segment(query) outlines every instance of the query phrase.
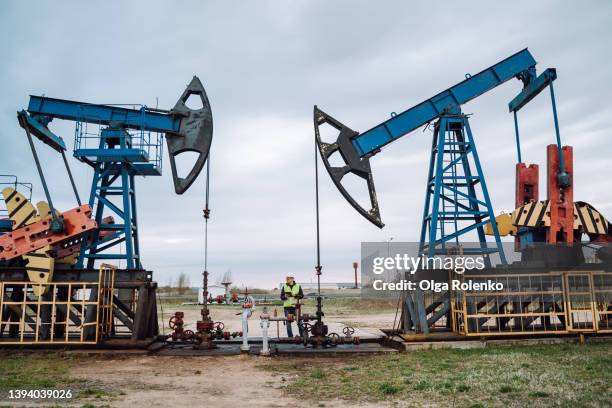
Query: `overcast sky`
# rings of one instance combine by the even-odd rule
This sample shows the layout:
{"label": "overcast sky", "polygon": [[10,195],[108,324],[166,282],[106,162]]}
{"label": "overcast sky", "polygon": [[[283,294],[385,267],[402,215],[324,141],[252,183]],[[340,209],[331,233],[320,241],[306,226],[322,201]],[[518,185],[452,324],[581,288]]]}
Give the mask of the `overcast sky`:
{"label": "overcast sky", "polygon": [[[361,132],[462,80],[466,73],[477,73],[527,46],[538,62],[538,71],[555,66],[559,78],[555,83],[562,142],[574,146],[574,196],[612,217],[612,143],[610,66],[612,62],[612,4],[608,2],[515,1],[511,3],[463,2],[350,1],[148,1],[50,1],[42,2],[6,1],[0,2],[0,130],[1,146],[0,173],[18,174],[20,180],[34,182],[34,200],[43,200],[43,192],[23,130],[18,125],[15,112],[27,106],[29,93],[97,103],[138,103],[170,109],[194,74],[200,76],[213,109],[214,133],[211,162],[210,272],[219,277],[230,268],[237,284],[274,287],[291,270],[301,282],[314,279],[315,253],[313,139],[312,110],[315,104],[353,129]],[[360,241],[416,241],[419,236],[431,133],[419,130],[388,146],[371,160],[385,229],[379,230],[356,213],[344,200],[323,171],[321,179],[322,261],[325,281],[351,281],[352,262],[359,259]],[[167,157],[163,177],[138,178],[138,210],[143,263],[162,285],[184,271],[197,283],[203,267],[203,176],[184,196],[175,196]],[[468,114],[496,212],[513,210],[515,151],[513,122],[506,105],[521,89],[520,81],[512,81],[463,106]],[[545,92],[520,112],[524,162],[541,164],[541,196],[545,195],[545,145],[555,142],[549,95]],[[76,206],[59,155],[39,143],[39,151],[56,206],[65,210]],[[82,197],[87,197],[92,173],[87,165],[70,159]],[[49,126],[73,146],[73,124],[55,121]]]}

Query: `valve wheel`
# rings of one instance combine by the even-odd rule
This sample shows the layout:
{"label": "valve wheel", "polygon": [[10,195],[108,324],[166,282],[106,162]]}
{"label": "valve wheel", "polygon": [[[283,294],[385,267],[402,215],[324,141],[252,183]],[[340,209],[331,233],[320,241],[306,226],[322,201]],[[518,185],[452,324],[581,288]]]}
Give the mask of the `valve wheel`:
{"label": "valve wheel", "polygon": [[185,330],[183,333],[183,335],[184,339],[189,340],[193,338],[195,334],[192,330]]}
{"label": "valve wheel", "polygon": [[354,334],[355,330],[354,328],[350,326],[347,326],[343,328],[342,331],[345,336],[349,336],[353,334]]}
{"label": "valve wheel", "polygon": [[218,321],[213,324],[213,328],[216,330],[222,331],[223,330],[225,326],[223,322],[219,321]]}
{"label": "valve wheel", "polygon": [[337,333],[333,332],[329,334],[328,337],[332,344],[333,343],[339,343],[340,341],[340,335]]}
{"label": "valve wheel", "polygon": [[311,333],[312,331],[313,325],[309,323],[303,323],[302,325],[304,333]]}
{"label": "valve wheel", "polygon": [[169,319],[169,325],[170,329],[174,330],[179,326],[182,324],[182,319],[181,319],[176,316],[174,316]]}

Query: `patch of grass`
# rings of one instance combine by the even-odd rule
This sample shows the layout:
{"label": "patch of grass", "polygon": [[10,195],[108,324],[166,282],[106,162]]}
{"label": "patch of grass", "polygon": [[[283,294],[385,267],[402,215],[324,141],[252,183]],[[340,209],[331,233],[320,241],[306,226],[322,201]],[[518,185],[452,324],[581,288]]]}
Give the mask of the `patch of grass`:
{"label": "patch of grass", "polygon": [[431,384],[426,381],[420,381],[419,383],[415,384],[414,389],[414,390],[421,391],[431,388]]}
{"label": "patch of grass", "polygon": [[405,401],[411,406],[456,406],[460,407],[519,406],[541,407],[612,406],[612,369],[612,342],[582,344],[569,344],[514,346],[500,346],[465,350],[451,349],[410,352],[394,355],[376,355],[360,357],[358,365],[351,361],[332,359],[279,360],[267,362],[262,367],[275,375],[287,377],[287,387],[282,391],[291,396],[318,401],[341,399],[354,403],[360,402]]}
{"label": "patch of grass", "polygon": [[471,387],[465,384],[460,384],[456,387],[456,391],[459,392],[465,392],[469,391]]}
{"label": "patch of grass", "polygon": [[378,383],[378,388],[381,393],[385,395],[391,395],[396,394],[400,392],[402,388],[395,385],[389,382],[384,382],[379,384]]}
{"label": "patch of grass", "polygon": [[85,388],[79,392],[79,397],[86,398],[90,397],[99,399],[107,397],[112,397],[110,396],[114,395],[105,390],[96,388]]}
{"label": "patch of grass", "polygon": [[0,390],[17,389],[38,389],[59,388],[72,382],[67,373],[69,366],[67,360],[59,357],[57,353],[33,353],[29,354],[13,353],[5,353],[0,356]]}
{"label": "patch of grass", "polygon": [[[79,364],[88,364],[86,357],[76,357],[66,356],[56,352],[11,352],[2,351],[0,355],[0,395],[5,395],[5,391],[11,389],[71,389],[75,398],[102,400],[106,402],[122,391],[116,390],[111,392],[99,387],[97,383],[72,377],[68,374],[72,365]],[[99,408],[105,406],[98,403],[94,405],[88,402],[82,406],[95,406]]]}
{"label": "patch of grass", "polygon": [[545,392],[541,391],[536,391],[529,393],[530,398],[531,397],[538,398],[545,398],[549,396],[549,394]]}
{"label": "patch of grass", "polygon": [[314,379],[323,379],[327,378],[327,376],[326,372],[321,369],[312,369],[314,370],[310,371],[310,377]]}

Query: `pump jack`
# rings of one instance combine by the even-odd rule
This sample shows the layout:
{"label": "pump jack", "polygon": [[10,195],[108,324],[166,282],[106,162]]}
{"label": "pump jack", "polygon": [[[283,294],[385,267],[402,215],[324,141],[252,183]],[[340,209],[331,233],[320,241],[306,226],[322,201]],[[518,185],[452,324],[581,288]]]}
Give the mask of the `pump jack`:
{"label": "pump jack", "polygon": [[[26,133],[46,197],[36,208],[13,188],[6,188],[2,191],[13,225],[13,231],[0,236],[0,284],[1,338],[4,328],[20,323],[22,328],[17,340],[8,337],[7,342],[32,343],[46,341],[70,343],[70,325],[81,325],[80,339],[91,339],[91,328],[103,307],[95,302],[101,298],[100,291],[119,289],[111,304],[113,327],[106,335],[117,339],[128,338],[134,341],[152,338],[158,334],[155,283],[150,272],[143,268],[140,255],[135,183],[136,176],[158,176],[162,174],[162,139],[166,138],[175,190],[177,194],[183,194],[193,183],[207,161],[212,139],[212,116],[207,96],[199,79],[195,75],[172,109],[164,110],[145,106],[135,107],[95,104],[31,95],[28,108],[17,113],[19,123]],[[66,212],[59,212],[54,206],[32,135],[62,155],[78,207]],[[88,204],[82,204],[65,154],[67,149],[64,140],[50,129],[49,124],[55,119],[75,122],[74,157],[93,168],[93,177]],[[57,314],[67,315],[65,338],[54,337],[52,315],[38,315],[31,302],[42,296],[48,301],[60,303]],[[99,281],[98,265],[100,261],[124,262],[126,269],[113,269],[112,287],[102,287],[108,283]],[[197,152],[198,156],[192,168],[184,179],[177,174],[176,156],[187,151]],[[74,309],[75,296],[85,296],[76,289],[78,285],[63,282],[82,282],[85,288],[91,288],[87,305]],[[6,299],[20,300],[21,316],[13,306],[1,304]],[[187,104],[189,97],[199,98],[199,108],[191,109]],[[28,324],[19,321],[25,316]]]}
{"label": "pump jack", "polygon": [[[537,166],[525,166],[521,161],[520,143],[517,112],[547,87],[550,91],[557,144],[548,147],[549,167],[548,185],[550,198],[547,204],[551,215],[546,235],[548,243],[573,242],[574,209],[573,211],[571,148],[562,147],[558,122],[553,84],[558,75],[553,67],[537,75],[535,58],[525,49],[474,75],[466,74],[465,80],[398,114],[392,113],[391,118],[360,134],[315,106],[314,111],[315,139],[323,162],[333,182],[350,205],[369,221],[380,228],[384,227],[380,214],[370,161],[385,146],[418,128],[434,122],[434,129],[419,246],[419,256],[447,255],[460,246],[464,255],[482,255],[488,267],[492,266],[490,255],[497,253],[502,267],[506,267],[507,263],[500,236],[508,234],[509,226],[518,218],[513,214],[513,221],[504,220],[504,233],[500,235],[499,228],[503,225],[496,220],[468,118],[461,110],[462,105],[514,78],[522,81],[523,89],[509,104],[509,109],[514,115],[517,149],[519,158],[517,168],[517,206],[533,204],[531,200],[537,200]],[[407,293],[403,308],[405,332],[413,325],[416,331],[428,333],[430,326],[445,315],[450,323],[450,301],[436,301],[426,307],[422,294],[417,289],[414,300]],[[369,194],[370,208],[364,207],[354,199],[342,184],[343,177],[351,172],[365,181]],[[478,237],[479,248],[462,248],[459,238],[475,229]],[[320,128],[327,124],[338,132],[334,142],[322,141]],[[334,167],[330,158],[337,153],[345,164]],[[609,224],[602,216],[601,225],[605,224],[607,233]],[[486,242],[486,234],[493,236],[493,242]],[[426,317],[440,306],[430,319]],[[525,210],[518,208],[517,214]]]}

